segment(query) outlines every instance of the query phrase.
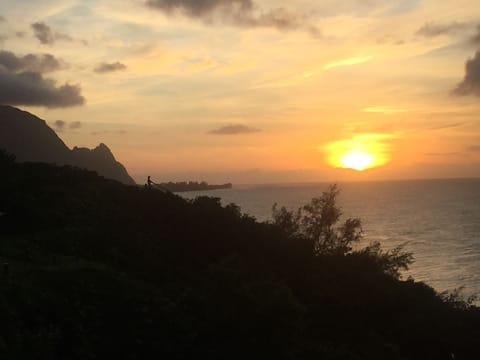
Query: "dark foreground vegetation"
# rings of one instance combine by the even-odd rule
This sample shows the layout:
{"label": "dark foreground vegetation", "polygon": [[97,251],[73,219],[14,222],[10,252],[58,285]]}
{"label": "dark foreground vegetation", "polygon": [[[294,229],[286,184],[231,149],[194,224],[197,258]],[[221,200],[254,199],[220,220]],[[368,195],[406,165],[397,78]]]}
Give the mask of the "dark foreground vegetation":
{"label": "dark foreground vegetation", "polygon": [[298,213],[275,208],[273,223],[260,223],[241,213],[236,205],[221,206],[218,199],[202,197],[190,202],[172,194],[125,185],[99,177],[95,173],[72,168],[30,163],[18,164],[2,152],[0,160],[0,253],[2,268],[0,278],[0,359],[7,359],[386,359],[480,359],[480,311],[454,295],[442,297],[425,284],[399,278],[399,272],[412,258],[399,249],[384,253],[377,244],[353,252],[352,246],[361,236],[359,220],[351,219],[337,227],[340,213],[335,204],[337,189],[333,187]]}

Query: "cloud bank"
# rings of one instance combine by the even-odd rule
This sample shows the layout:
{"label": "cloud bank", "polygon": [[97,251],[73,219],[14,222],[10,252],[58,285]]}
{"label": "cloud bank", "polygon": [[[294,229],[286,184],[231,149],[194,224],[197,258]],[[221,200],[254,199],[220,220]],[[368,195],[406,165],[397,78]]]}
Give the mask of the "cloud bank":
{"label": "cloud bank", "polygon": [[22,57],[16,56],[13,52],[2,50],[0,50],[0,69],[2,66],[4,70],[12,72],[24,71],[28,71],[42,73],[52,72],[63,68],[62,62],[50,54],[42,54],[40,55],[28,54]]}
{"label": "cloud bank", "polygon": [[57,70],[61,68],[61,62],[52,55],[48,54],[38,55],[29,54],[24,56],[18,56],[11,52],[7,51],[0,51],[0,104],[19,105],[44,106],[50,108],[60,108],[80,105],[84,104],[85,100],[78,85],[65,84],[61,86],[57,86],[56,82],[52,79],[44,78],[42,74]]}
{"label": "cloud bank", "polygon": [[108,73],[112,72],[125,70],[127,68],[125,64],[119,62],[115,62],[113,63],[103,63],[98,66],[93,70],[97,73],[103,74],[104,73]]}
{"label": "cloud bank", "polygon": [[480,96],[480,49],[475,54],[473,58],[467,60],[465,67],[465,76],[462,82],[461,81],[453,91],[453,94],[462,96],[469,95],[473,95]]}
{"label": "cloud bank", "polygon": [[255,128],[251,127],[241,124],[231,124],[233,125],[228,125],[212,130],[208,132],[209,134],[220,135],[231,135],[246,134],[259,132],[262,130]]}
{"label": "cloud bank", "polygon": [[147,0],[146,5],[153,9],[159,10],[169,15],[173,15],[178,13],[191,18],[201,20],[208,24],[212,24],[218,22],[245,27],[270,27],[282,30],[286,30],[301,29],[306,30],[315,35],[319,35],[319,30],[314,26],[309,23],[306,16],[296,13],[290,11],[284,7],[280,7],[264,11],[259,10],[253,0]]}

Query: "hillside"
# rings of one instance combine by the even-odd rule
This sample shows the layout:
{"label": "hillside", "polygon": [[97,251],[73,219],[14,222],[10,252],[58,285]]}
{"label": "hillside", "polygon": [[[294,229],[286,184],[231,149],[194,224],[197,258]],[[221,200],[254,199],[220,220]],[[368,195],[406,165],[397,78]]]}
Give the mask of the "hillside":
{"label": "hillside", "polygon": [[[320,248],[299,232],[293,214],[277,209],[274,223],[261,223],[242,213],[234,204],[222,208],[218,199],[203,197],[188,201],[170,193],[123,185],[100,177],[94,173],[66,166],[62,167],[36,163],[14,163],[12,157],[0,152],[0,261],[4,264],[0,280],[0,359],[151,359],[155,358],[178,359],[206,358],[213,359],[419,359],[475,359],[480,357],[478,342],[480,311],[454,295],[440,295],[425,284],[399,278],[398,270],[409,262],[408,254],[384,252],[376,246],[354,251],[344,242]],[[333,192],[327,192],[310,205],[320,204],[325,209],[325,200],[335,200]],[[355,239],[354,222],[342,230],[342,238]],[[37,184],[31,186],[33,176]]]}
{"label": "hillside", "polygon": [[135,183],[123,165],[116,160],[108,147],[103,144],[92,150],[76,147],[71,151],[52,129],[47,125],[45,121],[29,113],[10,106],[0,105],[0,149],[4,149],[15,155],[18,161],[25,162],[37,162],[54,163],[62,165],[70,165],[95,171],[107,178],[116,180],[125,184],[134,185]]}

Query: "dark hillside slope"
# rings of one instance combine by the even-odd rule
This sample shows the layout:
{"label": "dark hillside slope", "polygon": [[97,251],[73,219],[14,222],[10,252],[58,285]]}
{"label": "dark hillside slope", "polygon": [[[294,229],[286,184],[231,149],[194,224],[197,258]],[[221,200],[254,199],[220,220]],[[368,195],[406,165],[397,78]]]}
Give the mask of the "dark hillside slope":
{"label": "dark hillside slope", "polygon": [[449,359],[480,359],[478,343],[479,310],[455,298],[442,298],[426,285],[412,280],[403,281],[385,271],[385,257],[369,252],[322,255],[313,253],[310,243],[290,235],[276,225],[256,222],[233,205],[222,207],[217,199],[204,197],[188,201],[169,193],[126,186],[100,177],[94,173],[73,168],[30,163],[17,164],[0,152],[0,261],[4,264],[0,278],[0,359],[86,359],[91,358],[144,359],[156,358],[177,359],[207,358],[212,359]]}
{"label": "dark hillside slope", "polygon": [[67,164],[71,159],[70,150],[50,127],[49,128],[45,121],[27,112],[8,106],[0,106],[0,147],[16,155],[18,161],[46,162],[63,164]]}
{"label": "dark hillside slope", "polygon": [[70,150],[51,128],[47,125],[45,121],[29,113],[10,106],[0,106],[0,149],[4,149],[15,155],[20,162],[37,162],[54,163],[62,165],[70,165],[95,171],[107,178],[116,180],[129,185],[136,184],[123,165],[116,160],[108,147],[103,144],[92,150],[81,148]]}

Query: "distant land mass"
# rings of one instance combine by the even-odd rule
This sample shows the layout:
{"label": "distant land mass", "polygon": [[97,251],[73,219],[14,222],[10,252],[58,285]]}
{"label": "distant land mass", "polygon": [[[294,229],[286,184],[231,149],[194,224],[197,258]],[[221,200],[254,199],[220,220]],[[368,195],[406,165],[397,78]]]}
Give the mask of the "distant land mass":
{"label": "distant land mass", "polygon": [[158,184],[159,186],[172,192],[179,192],[198,191],[202,191],[222,189],[231,189],[233,184],[229,183],[216,185],[214,184],[211,185],[204,181],[201,182],[191,181],[188,182],[169,182]]}
{"label": "distant land mass", "polygon": [[117,161],[109,148],[102,143],[93,149],[74,147],[71,151],[45,121],[32,114],[10,106],[0,105],[0,148],[5,150],[15,155],[19,162],[40,162],[72,166],[95,171],[100,175],[106,178],[115,180],[128,185],[134,185],[135,182],[121,163]]}

